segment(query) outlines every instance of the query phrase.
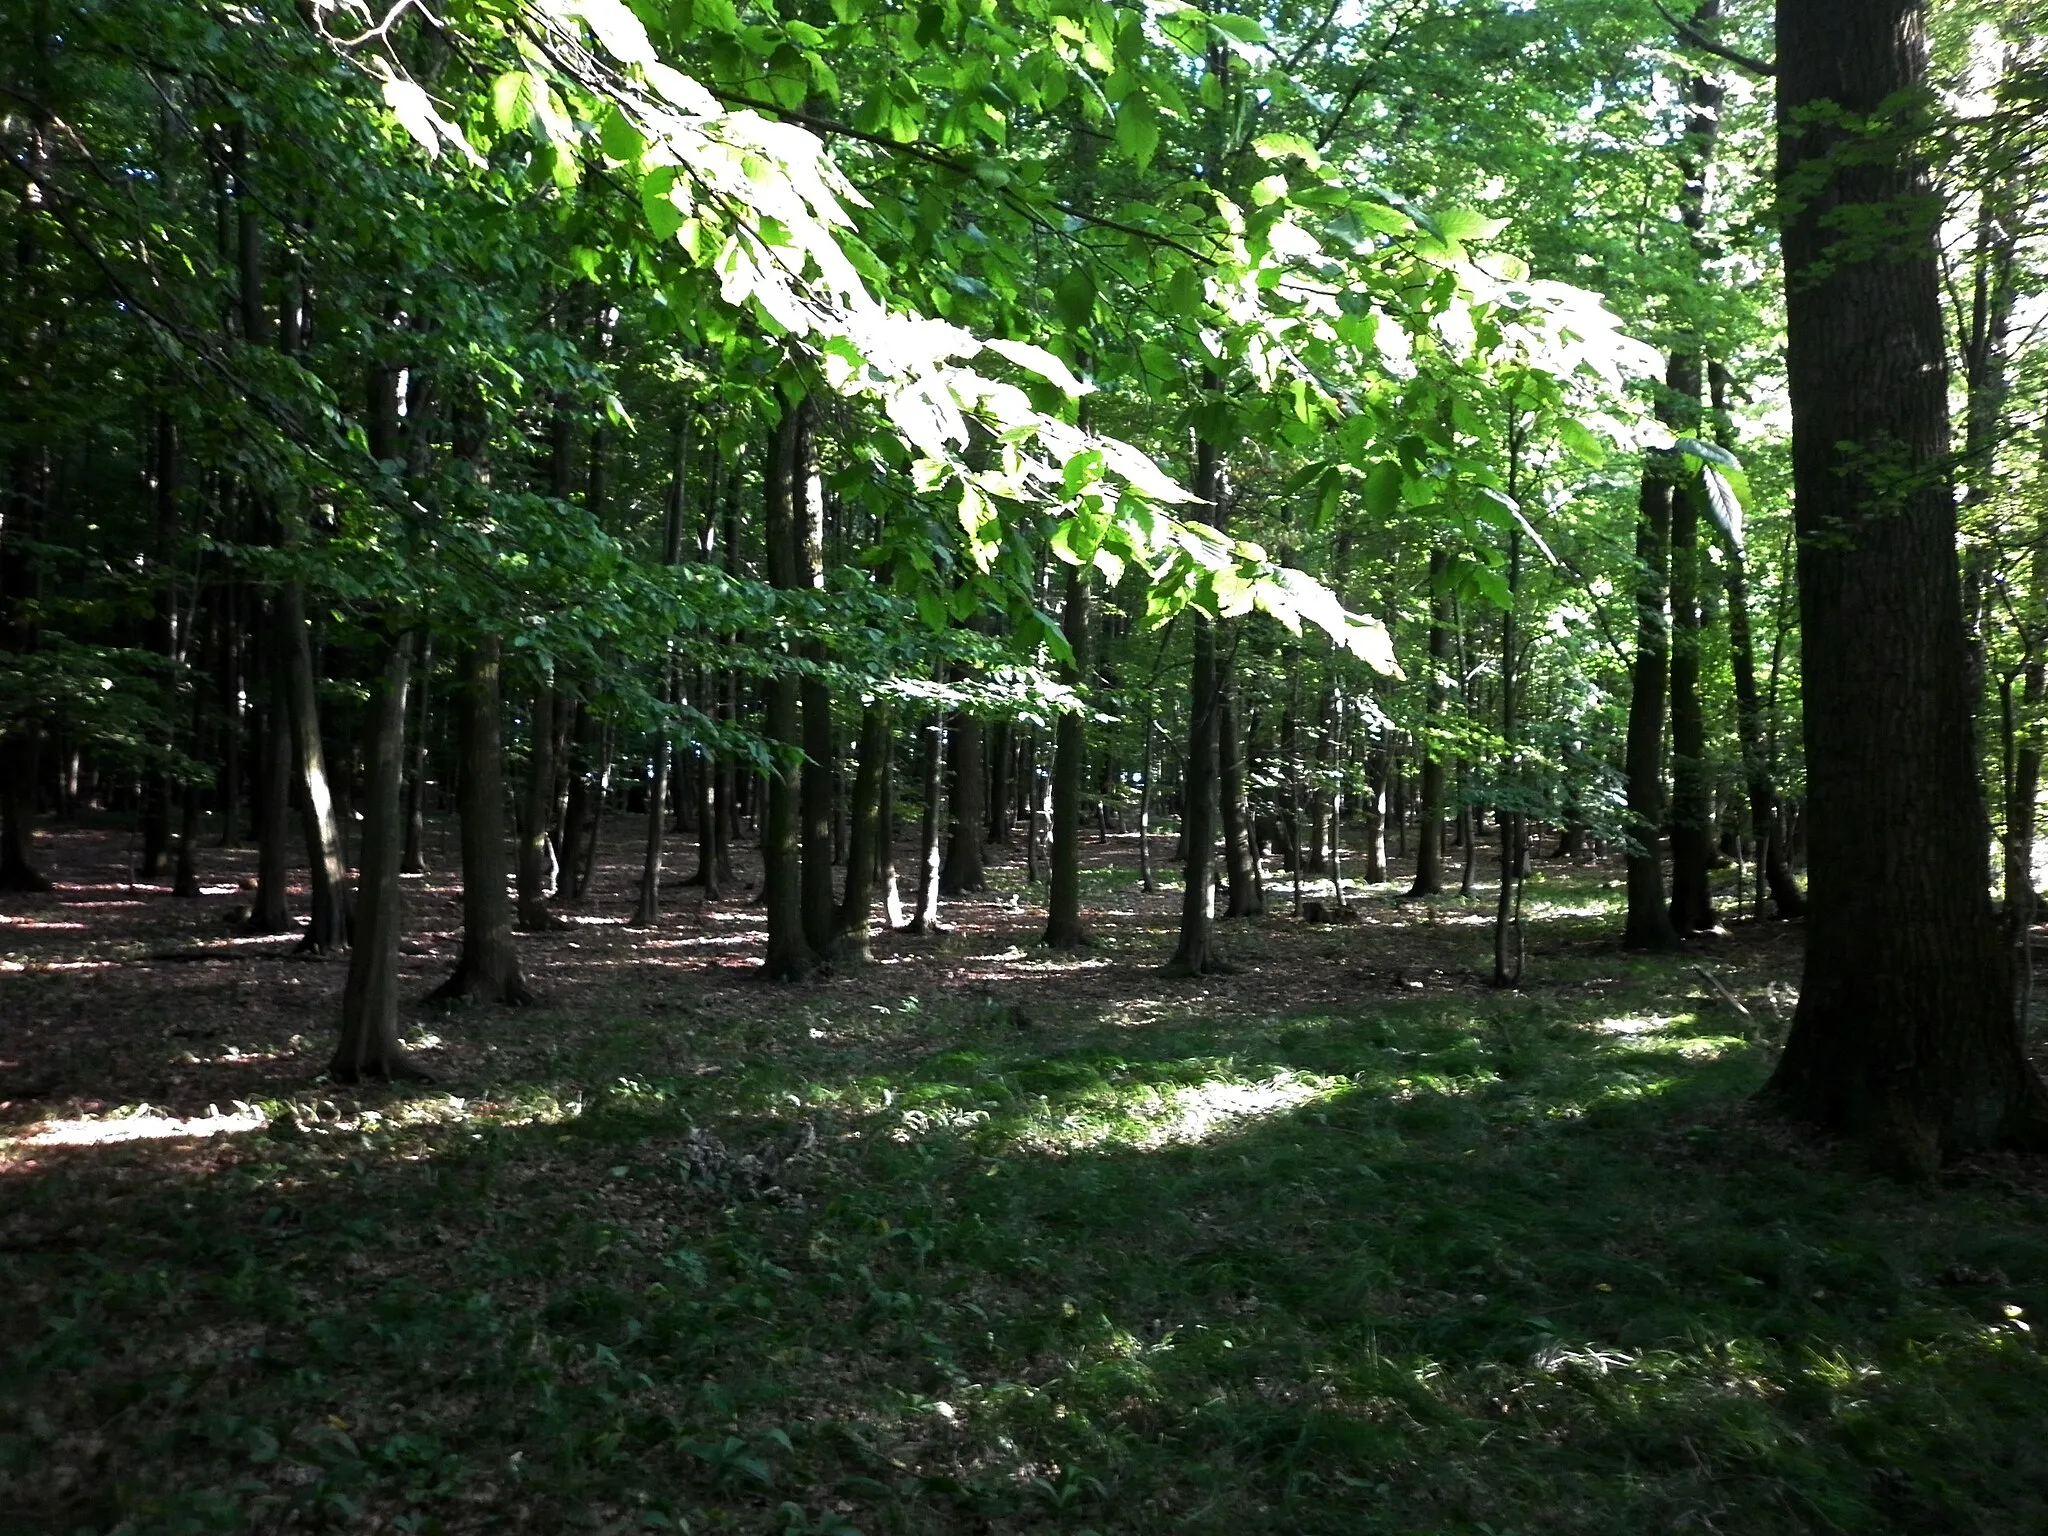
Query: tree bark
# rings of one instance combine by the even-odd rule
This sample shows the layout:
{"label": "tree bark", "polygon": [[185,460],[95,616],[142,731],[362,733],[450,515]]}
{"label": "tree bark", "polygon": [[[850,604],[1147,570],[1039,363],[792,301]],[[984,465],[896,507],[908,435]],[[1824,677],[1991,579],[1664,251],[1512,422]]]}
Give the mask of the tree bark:
{"label": "tree bark", "polygon": [[1446,706],[1445,668],[1450,654],[1450,594],[1444,590],[1448,557],[1441,549],[1432,549],[1429,560],[1430,622],[1427,641],[1429,670],[1425,690],[1425,721],[1419,738],[1421,754],[1415,877],[1406,894],[1411,898],[1437,895],[1443,891],[1443,854],[1442,833],[1446,780],[1443,748],[1435,737]]}
{"label": "tree bark", "polygon": [[[1184,851],[1182,908],[1175,951],[1163,970],[1169,976],[1195,977],[1228,970],[1213,946],[1214,900],[1213,859],[1216,834],[1220,717],[1223,701],[1214,623],[1198,609],[1194,614],[1190,676],[1190,714],[1188,744],[1181,791]],[[1205,437],[1197,439],[1194,493],[1221,522],[1222,471],[1215,445]],[[1216,390],[1216,376],[1205,368],[1202,382],[1205,394]]]}
{"label": "tree bark", "polygon": [[1672,502],[1670,480],[1661,462],[1646,456],[1640,489],[1636,537],[1637,577],[1637,651],[1633,662],[1625,757],[1627,912],[1622,942],[1629,949],[1660,952],[1677,948],[1678,938],[1665,893],[1660,849],[1665,808],[1662,756],[1669,662],[1669,637],[1665,609]]}
{"label": "tree bark", "polygon": [[[1951,440],[1932,195],[1906,134],[1876,141],[1854,125],[1918,100],[1926,85],[1925,14],[1915,0],[1779,0],[1779,184],[1793,195],[1784,230],[1808,791],[1809,911],[1803,987],[1787,1045],[1766,1092],[1792,1116],[1864,1138],[1881,1160],[1904,1174],[1929,1174],[1943,1158],[2000,1145],[2048,1145],[2048,1092],[2026,1058],[2002,936],[1991,907],[1955,541],[1955,510],[1945,471]],[[1886,224],[1887,238],[1867,245],[1840,232]],[[1871,807],[1884,807],[1885,827],[1873,836]]]}
{"label": "tree bark", "polygon": [[[1080,835],[1085,778],[1086,724],[1079,712],[1062,713],[1055,719],[1051,784],[1051,828],[1048,867],[1048,918],[1042,941],[1052,949],[1073,949],[1091,943],[1081,914]],[[1092,567],[1076,564],[1067,569],[1061,629],[1074,657],[1065,679],[1079,691],[1089,677],[1092,586]],[[1032,827],[1028,834],[1035,848],[1037,787],[1034,781]]]}
{"label": "tree bark", "polygon": [[1263,893],[1258,878],[1254,828],[1248,801],[1245,745],[1241,735],[1237,689],[1229,666],[1225,666],[1219,726],[1220,803],[1227,886],[1226,919],[1263,916]]}
{"label": "tree bark", "polygon": [[[810,940],[803,886],[801,773],[803,757],[799,678],[785,666],[770,674],[764,685],[763,735],[775,762],[768,772],[766,811],[761,832],[767,935],[764,975],[775,982],[799,981],[817,969],[820,959]],[[799,464],[800,409],[791,402],[771,435],[764,478],[764,545],[770,585],[791,592],[803,586],[797,493],[793,483]]]}
{"label": "tree bark", "polygon": [[288,580],[281,585],[277,596],[278,642],[285,673],[285,698],[290,727],[302,823],[308,856],[311,891],[311,920],[299,947],[306,953],[323,954],[346,948],[350,941],[350,894],[324,748],[304,590],[300,583]]}
{"label": "tree bark", "polygon": [[544,675],[533,687],[529,703],[529,761],[520,807],[516,870],[517,892],[517,925],[521,931],[548,931],[561,923],[548,904],[550,851],[556,794],[556,693]]}
{"label": "tree bark", "polygon": [[871,958],[871,914],[883,857],[881,817],[884,783],[893,740],[888,702],[877,698],[864,706],[856,745],[857,759],[849,806],[849,832],[844,891],[833,920],[832,952],[837,959],[854,964],[867,964]]}
{"label": "tree bark", "polygon": [[501,645],[495,637],[485,637],[464,651],[459,663],[458,692],[459,781],[458,796],[461,836],[463,937],[455,972],[427,997],[430,1002],[473,1000],[516,1006],[534,1001],[520,971],[514,939],[506,854],[505,785],[501,732]]}
{"label": "tree bark", "polygon": [[402,875],[422,875],[429,873],[424,859],[426,776],[428,762],[427,739],[430,725],[430,685],[433,667],[432,639],[430,634],[423,640],[417,678],[413,690],[416,696],[407,762],[406,785],[406,821],[401,868]]}
{"label": "tree bark", "polygon": [[410,633],[388,640],[367,708],[362,752],[366,775],[357,933],[343,994],[340,1039],[328,1073],[339,1082],[352,1084],[370,1080],[422,1079],[428,1075],[408,1060],[398,1040],[399,940],[403,922],[399,873],[403,827],[402,782],[405,707],[412,641]]}
{"label": "tree bark", "polygon": [[266,671],[267,706],[262,715],[255,803],[255,832],[258,845],[258,876],[245,933],[264,935],[290,931],[293,926],[287,899],[289,872],[288,824],[292,758],[289,733],[284,658],[273,650]]}

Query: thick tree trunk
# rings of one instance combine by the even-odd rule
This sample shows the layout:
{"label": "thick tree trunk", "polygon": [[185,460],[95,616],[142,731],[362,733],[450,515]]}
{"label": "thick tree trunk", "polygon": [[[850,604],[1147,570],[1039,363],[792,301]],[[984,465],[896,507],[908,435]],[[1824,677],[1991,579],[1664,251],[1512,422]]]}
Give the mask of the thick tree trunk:
{"label": "thick tree trunk", "polygon": [[416,1079],[428,1076],[407,1060],[398,1039],[399,941],[402,925],[400,865],[403,827],[402,780],[405,708],[411,649],[410,633],[388,641],[367,708],[362,753],[366,776],[356,936],[343,995],[340,1040],[328,1071],[339,1082]]}
{"label": "thick tree trunk", "polygon": [[[1060,714],[1055,721],[1051,783],[1051,827],[1048,866],[1048,919],[1042,942],[1053,949],[1072,949],[1090,943],[1081,914],[1080,831],[1085,778],[1086,724],[1079,712]],[[1062,620],[1063,632],[1074,658],[1066,679],[1078,690],[1089,676],[1092,581],[1091,567],[1076,564],[1067,570]],[[1031,834],[1035,848],[1036,822],[1035,804]]]}
{"label": "thick tree trunk", "polygon": [[1421,755],[1415,876],[1406,894],[1411,898],[1440,894],[1443,889],[1443,856],[1442,833],[1446,780],[1443,744],[1436,738],[1446,706],[1445,671],[1450,652],[1450,595],[1444,590],[1447,559],[1442,549],[1432,549],[1429,560],[1430,624],[1428,635],[1428,674],[1425,690],[1425,719],[1420,737]]}
{"label": "thick tree trunk", "polygon": [[[23,448],[12,454],[7,504],[0,516],[0,654],[28,655],[38,647],[36,600],[40,583],[34,544],[40,537],[50,476],[44,452]],[[0,731],[0,891],[47,892],[53,884],[34,862],[31,851],[37,762],[42,732],[38,721],[22,721]],[[25,228],[19,240],[32,240]]]}
{"label": "thick tree trunk", "polygon": [[942,894],[951,897],[982,892],[987,888],[982,839],[986,810],[982,721],[968,713],[956,715],[950,735],[948,804],[950,816],[941,881]]}
{"label": "thick tree trunk", "polygon": [[507,888],[505,786],[501,732],[501,647],[496,637],[484,638],[462,653],[458,683],[458,727],[460,760],[458,794],[461,837],[463,937],[455,972],[429,996],[428,1001],[472,1000],[518,1006],[534,1000],[520,973],[513,933],[513,914]]}
{"label": "thick tree trunk", "polygon": [[[1955,546],[1955,510],[1944,472],[1950,448],[1945,349],[1930,188],[1903,135],[1878,142],[1849,126],[1913,100],[1926,83],[1925,13],[1913,0],[1779,0],[1779,182],[1798,191],[1784,230],[1808,787],[1810,899],[1804,981],[1788,1043],[1767,1092],[1794,1116],[1863,1137],[1896,1170],[1927,1174],[1945,1157],[1999,1145],[2048,1145],[2048,1092],[2026,1059],[2002,937],[1991,907]],[[1849,234],[1881,220],[1891,233],[1871,247]],[[1882,832],[1871,826],[1872,806],[1885,808]]]}

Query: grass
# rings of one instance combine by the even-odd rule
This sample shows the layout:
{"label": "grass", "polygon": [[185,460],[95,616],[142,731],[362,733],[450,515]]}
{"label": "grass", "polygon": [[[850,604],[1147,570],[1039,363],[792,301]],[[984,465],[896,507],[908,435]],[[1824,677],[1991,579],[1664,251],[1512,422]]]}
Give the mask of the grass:
{"label": "grass", "polygon": [[[2048,1302],[2042,1193],[2013,1169],[1976,1168],[1919,1191],[1882,1183],[1748,1113],[1769,1049],[1696,993],[1684,968],[1626,960],[1593,944],[1605,920],[1564,914],[1539,925],[1544,989],[1510,996],[1426,977],[1343,1008],[1218,1016],[1200,996],[1170,990],[1037,1016],[956,992],[880,1003],[793,992],[780,1017],[623,1018],[569,1033],[533,1080],[370,1104],[266,1103],[269,1127],[178,1158],[149,1143],[76,1148],[11,1181],[15,1223],[0,1275],[18,1305],[0,1414],[0,1500],[9,1530],[115,1535],[316,1529],[847,1532],[2037,1532],[2048,1527],[2048,1378],[2030,1322]],[[538,1040],[561,1021],[533,1012],[488,1023]],[[707,1134],[732,1155],[769,1148],[765,1172],[707,1151]],[[808,1120],[817,1150],[773,1167]]]}

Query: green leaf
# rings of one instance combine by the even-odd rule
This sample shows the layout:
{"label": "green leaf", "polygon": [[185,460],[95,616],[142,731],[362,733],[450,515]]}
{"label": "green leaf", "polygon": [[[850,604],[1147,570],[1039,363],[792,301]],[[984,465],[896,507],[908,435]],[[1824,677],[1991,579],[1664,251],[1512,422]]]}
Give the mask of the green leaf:
{"label": "green leaf", "polygon": [[1132,157],[1141,170],[1149,166],[1160,140],[1161,132],[1156,108],[1148,96],[1133,93],[1118,109],[1116,123],[1116,142],[1123,151]]}
{"label": "green leaf", "polygon": [[1558,422],[1558,433],[1560,441],[1567,450],[1582,461],[1596,467],[1604,463],[1607,453],[1605,445],[1596,434],[1576,420],[1565,418]]}
{"label": "green leaf", "polygon": [[676,167],[657,167],[643,178],[640,190],[643,211],[651,231],[657,240],[666,240],[675,234],[684,221],[685,215],[672,199],[671,194],[677,178]]}
{"label": "green leaf", "polygon": [[637,127],[614,105],[607,109],[601,121],[599,135],[600,144],[607,156],[626,165],[636,165],[645,148],[645,140]]}
{"label": "green leaf", "polygon": [[1055,308],[1062,323],[1070,330],[1081,330],[1092,320],[1097,293],[1094,277],[1085,269],[1077,268],[1061,279],[1054,292]]}
{"label": "green leaf", "polygon": [[1375,518],[1383,521],[1393,518],[1401,510],[1404,475],[1402,467],[1398,461],[1382,460],[1367,474],[1364,497],[1367,510]]}
{"label": "green leaf", "polygon": [[494,80],[491,92],[494,119],[501,132],[510,133],[526,129],[533,119],[535,84],[532,75],[523,69],[503,73]]}

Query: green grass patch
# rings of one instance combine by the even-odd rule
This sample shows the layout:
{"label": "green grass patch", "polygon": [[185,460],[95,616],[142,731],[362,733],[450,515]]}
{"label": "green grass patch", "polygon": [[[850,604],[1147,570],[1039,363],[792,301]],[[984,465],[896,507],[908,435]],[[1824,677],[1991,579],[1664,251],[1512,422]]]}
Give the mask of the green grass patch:
{"label": "green grass patch", "polygon": [[[2048,1236],[2035,1190],[1982,1175],[1907,1191],[1838,1165],[1742,1108],[1767,1067],[1762,1049],[1693,997],[1683,970],[1573,952],[1574,918],[1541,929],[1556,986],[1522,997],[1464,987],[1250,1020],[1179,1008],[1142,1027],[1083,1012],[1031,1033],[968,999],[889,1008],[799,994],[769,1050],[757,1020],[671,1022],[627,1019],[564,1044],[544,1081],[390,1100],[370,1115],[306,1101],[197,1171],[155,1146],[82,1148],[13,1179],[14,1224],[0,1273],[17,1304],[0,1419],[0,1498],[11,1530],[129,1535],[300,1529],[861,1532],[2035,1532],[2048,1527],[2048,1381],[2031,1321],[2048,1303]],[[543,1032],[559,1022],[531,1014],[492,1027]]]}

